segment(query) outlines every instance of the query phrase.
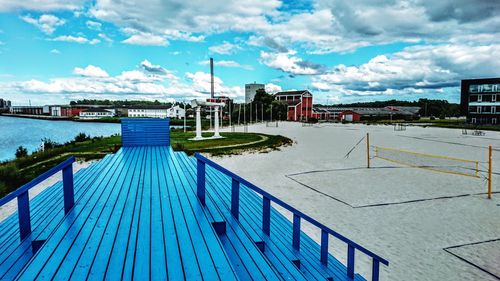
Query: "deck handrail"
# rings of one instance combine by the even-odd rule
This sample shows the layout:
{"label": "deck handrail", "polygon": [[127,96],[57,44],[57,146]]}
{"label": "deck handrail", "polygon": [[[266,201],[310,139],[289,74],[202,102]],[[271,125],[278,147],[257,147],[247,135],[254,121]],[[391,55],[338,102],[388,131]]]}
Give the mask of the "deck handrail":
{"label": "deck handrail", "polygon": [[205,205],[206,181],[206,164],[228,176],[232,179],[231,213],[237,220],[239,216],[239,189],[242,184],[263,196],[263,222],[262,229],[266,235],[270,236],[270,213],[271,201],[279,205],[289,211],[293,214],[293,229],[292,244],[294,249],[300,251],[300,220],[303,219],[315,226],[321,229],[321,239],[320,262],[327,266],[328,261],[328,238],[330,234],[348,245],[347,269],[347,273],[350,278],[354,278],[354,269],[355,249],[371,257],[373,261],[372,272],[372,280],[375,281],[379,280],[379,263],[389,266],[389,261],[383,258],[337,232],[319,222],[286,203],[227,169],[198,153],[194,153],[197,160],[197,195],[203,205]]}
{"label": "deck handrail", "polygon": [[31,224],[29,202],[29,195],[28,193],[30,189],[37,185],[56,173],[62,170],[63,180],[64,206],[65,212],[66,215],[74,205],[74,189],[72,165],[75,161],[75,157],[72,156],[29,182],[0,199],[0,207],[17,197],[17,206],[19,221],[19,228],[21,241],[31,234]]}

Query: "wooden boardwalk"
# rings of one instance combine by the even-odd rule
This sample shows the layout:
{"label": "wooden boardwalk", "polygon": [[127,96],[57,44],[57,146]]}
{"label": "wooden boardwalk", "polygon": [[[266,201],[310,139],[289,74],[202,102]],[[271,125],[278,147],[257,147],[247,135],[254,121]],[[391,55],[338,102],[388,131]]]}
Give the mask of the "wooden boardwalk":
{"label": "wooden boardwalk", "polygon": [[[206,198],[200,201],[198,161],[182,152],[174,152],[170,146],[125,146],[114,155],[110,155],[74,175],[74,205],[64,214],[66,196],[61,191],[63,183],[58,183],[47,189],[30,201],[31,232],[25,239],[19,240],[19,225],[16,213],[0,223],[0,280],[112,280],[121,279],[132,280],[357,280],[365,280],[359,274],[350,275],[348,267],[323,250],[321,246],[304,233],[293,223],[272,207],[269,213],[270,229],[268,234],[262,227],[265,216],[263,197],[243,183],[238,190],[238,204],[239,212],[235,217],[234,188],[234,179],[215,167],[206,166]],[[374,280],[378,280],[378,258],[374,253]],[[372,253],[352,242],[361,251]],[[297,238],[300,243],[300,250],[296,243]]]}

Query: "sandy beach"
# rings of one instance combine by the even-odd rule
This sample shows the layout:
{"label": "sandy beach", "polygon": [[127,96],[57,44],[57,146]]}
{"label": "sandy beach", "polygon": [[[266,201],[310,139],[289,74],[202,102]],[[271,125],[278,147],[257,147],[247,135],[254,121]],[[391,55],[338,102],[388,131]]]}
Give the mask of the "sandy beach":
{"label": "sandy beach", "polygon": [[[408,127],[406,131],[394,131],[392,126],[380,126],[325,124],[304,127],[299,123],[280,122],[278,128],[267,127],[263,124],[250,125],[248,131],[283,135],[294,139],[294,146],[267,153],[250,153],[235,156],[215,157],[214,160],[308,214],[328,226],[389,260],[391,266],[381,268],[381,280],[497,280],[500,271],[500,251],[500,193],[493,194],[493,200],[486,199],[485,167],[487,159],[487,147],[490,143],[496,149],[500,148],[500,133],[487,131],[485,136],[462,135],[461,130],[451,129]],[[371,160],[372,168],[366,169],[366,145],[363,140],[347,158],[343,157],[366,133],[370,134],[371,144],[381,146],[479,161],[480,178],[462,176],[406,167],[376,158]],[[356,270],[370,279],[371,261],[361,253],[356,252]],[[495,150],[493,154],[493,192],[499,192],[500,152]],[[345,263],[346,245],[339,240],[330,244],[330,251]],[[317,228],[304,224],[303,229],[318,241],[320,233]],[[236,131],[244,131],[240,126]]]}
{"label": "sandy beach", "polygon": [[[39,194],[48,187],[49,187],[62,180],[62,172],[55,174],[31,189],[30,188],[29,194],[30,200]],[[0,207],[0,221],[2,221],[17,210],[17,200],[13,200],[8,203]],[[78,161],[73,164],[73,172],[75,173],[80,169],[88,167],[94,161]]]}

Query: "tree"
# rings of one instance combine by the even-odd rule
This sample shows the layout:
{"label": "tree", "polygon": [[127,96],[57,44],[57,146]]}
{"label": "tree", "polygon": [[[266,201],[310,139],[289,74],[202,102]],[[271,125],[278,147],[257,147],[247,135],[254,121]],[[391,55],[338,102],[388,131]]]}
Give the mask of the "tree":
{"label": "tree", "polygon": [[27,157],[28,155],[28,151],[25,147],[21,146],[19,146],[16,151],[15,154],[16,158],[20,158]]}
{"label": "tree", "polygon": [[86,135],[86,134],[82,132],[80,133],[76,136],[75,135],[74,141],[77,142],[83,142],[89,140],[90,140],[90,136]]}
{"label": "tree", "polygon": [[48,138],[45,138],[41,140],[43,143],[43,147],[45,150],[50,149],[57,147],[62,145]]}

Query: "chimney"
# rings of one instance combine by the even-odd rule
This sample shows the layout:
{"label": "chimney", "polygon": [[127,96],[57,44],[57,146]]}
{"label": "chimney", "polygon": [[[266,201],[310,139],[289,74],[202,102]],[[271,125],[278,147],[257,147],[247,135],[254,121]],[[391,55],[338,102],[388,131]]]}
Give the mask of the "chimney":
{"label": "chimney", "polygon": [[213,58],[210,58],[210,65],[211,81],[211,97],[213,100],[214,96],[214,81],[213,64]]}

